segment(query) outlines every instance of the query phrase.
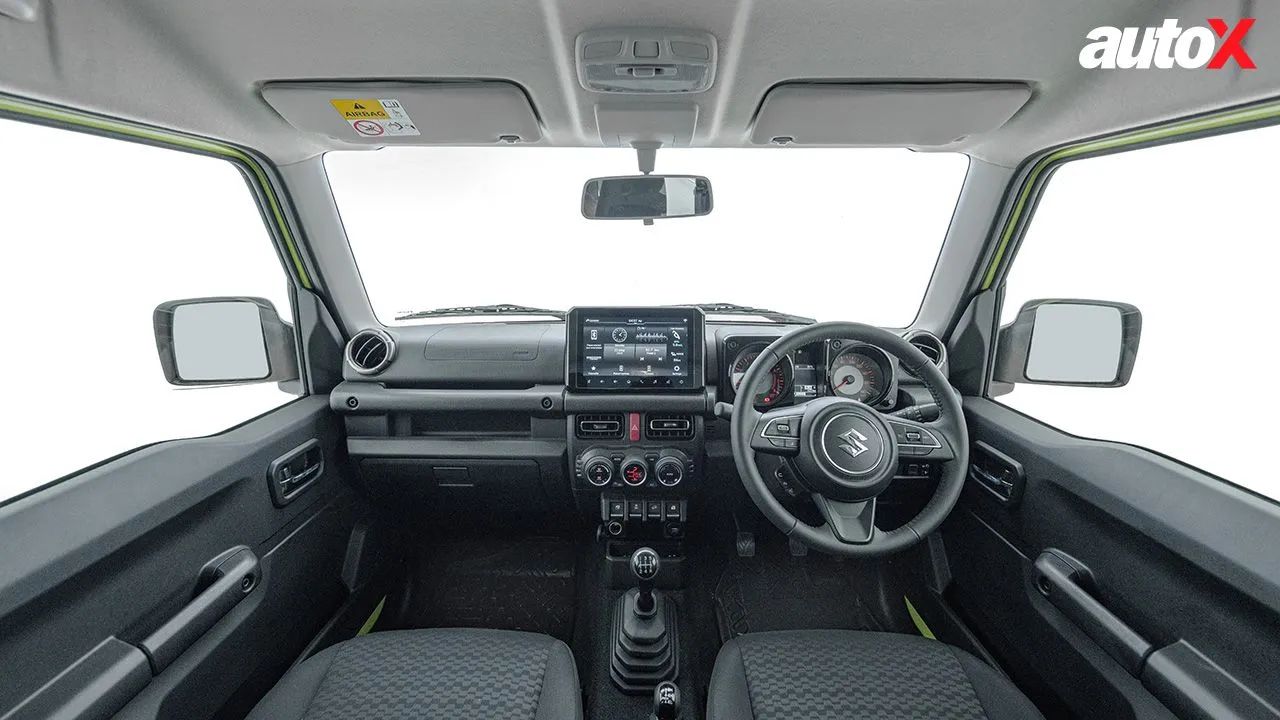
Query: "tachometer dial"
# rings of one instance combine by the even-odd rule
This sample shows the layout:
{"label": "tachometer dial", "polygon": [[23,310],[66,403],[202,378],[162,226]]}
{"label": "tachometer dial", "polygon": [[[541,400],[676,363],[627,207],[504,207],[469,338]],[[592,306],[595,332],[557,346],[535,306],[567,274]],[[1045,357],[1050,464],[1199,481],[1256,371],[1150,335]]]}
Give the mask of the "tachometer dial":
{"label": "tachometer dial", "polygon": [[836,395],[869,404],[874,404],[882,400],[888,389],[888,377],[885,367],[864,349],[851,349],[840,353],[832,360],[829,371],[829,381],[832,390]]}
{"label": "tachometer dial", "polygon": [[[758,406],[771,406],[787,396],[791,389],[794,372],[792,361],[789,357],[785,357],[779,363],[775,364],[754,389],[753,403]],[[748,346],[735,357],[730,368],[730,382],[736,394],[741,391],[740,386],[747,371],[766,346],[762,345]]]}

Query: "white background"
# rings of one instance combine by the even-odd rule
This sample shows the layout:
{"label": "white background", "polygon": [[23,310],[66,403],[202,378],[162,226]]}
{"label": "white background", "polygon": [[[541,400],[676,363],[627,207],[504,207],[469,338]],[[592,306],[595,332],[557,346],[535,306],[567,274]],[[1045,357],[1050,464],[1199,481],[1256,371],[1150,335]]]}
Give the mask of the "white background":
{"label": "white background", "polygon": [[511,303],[561,310],[577,305],[641,305],[724,302],[761,307],[823,320],[854,318],[873,324],[904,326],[913,320],[932,272],[967,166],[967,158],[953,154],[922,154],[900,149],[667,149],[657,152],[657,173],[708,175],[713,185],[714,209],[709,216],[642,222],[586,220],[579,209],[583,182],[590,177],[637,173],[635,151],[626,149],[523,148],[402,148],[329,154],[326,159],[333,191],[376,314],[385,323],[404,310],[475,304]]}
{"label": "white background", "polygon": [[[377,312],[386,321],[398,310],[503,301],[549,306],[730,301],[817,317],[902,325],[914,317],[958,190],[964,158],[891,151],[701,150],[660,152],[658,170],[710,175],[717,205],[711,217],[656,223],[586,222],[576,215],[584,177],[633,172],[631,152],[505,149],[436,155],[435,171],[421,171],[420,150],[330,156],[335,190]],[[221,161],[0,120],[0,156],[13,172],[0,173],[6,239],[0,295],[10,333],[0,365],[8,384],[4,432],[6,471],[0,478],[0,500],[148,442],[217,432],[292,399],[272,385],[180,391],[164,383],[155,349],[150,313],[163,300],[214,295],[266,296],[288,318],[285,276],[241,177]],[[1028,298],[1083,297],[1128,301],[1141,307],[1146,325],[1131,386],[1118,390],[1021,387],[1001,401],[1073,433],[1140,443],[1272,496],[1280,495],[1280,481],[1247,449],[1275,431],[1276,389],[1269,379],[1276,294],[1277,220],[1271,171],[1280,159],[1280,130],[1265,131],[1074,164],[1059,172],[1044,200],[1010,283],[1006,319]],[[695,275],[723,278],[713,290],[693,291],[672,257],[691,259]]]}
{"label": "white background", "polygon": [[1275,410],[1280,403],[1276,366],[1276,312],[1280,303],[1280,218],[1274,169],[1280,166],[1280,126],[1073,162],[1057,171],[1046,190],[1009,277],[1002,321],[1010,322],[1025,301],[1037,298],[1088,298],[1126,302],[1137,306],[1144,316],[1141,341],[1131,382],[1121,389],[1022,385],[998,400],[1070,433],[1143,445],[1270,497],[1280,498],[1280,477],[1262,454],[1280,429]]}
{"label": "white background", "polygon": [[0,192],[4,240],[0,300],[8,333],[0,359],[0,374],[6,382],[3,424],[4,473],[0,475],[1,500],[147,443],[219,432],[295,398],[270,384],[217,388],[179,389],[164,381],[152,328],[152,312],[163,301],[206,296],[239,295],[265,297],[290,321],[286,278],[246,183],[232,164],[215,159],[0,119]]}

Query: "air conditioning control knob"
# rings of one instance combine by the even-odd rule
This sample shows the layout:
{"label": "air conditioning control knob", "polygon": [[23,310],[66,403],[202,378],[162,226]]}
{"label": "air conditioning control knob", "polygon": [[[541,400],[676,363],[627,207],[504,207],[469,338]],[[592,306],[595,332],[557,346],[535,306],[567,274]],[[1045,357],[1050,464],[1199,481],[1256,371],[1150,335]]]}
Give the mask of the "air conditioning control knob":
{"label": "air conditioning control knob", "polygon": [[658,482],[667,487],[673,487],[679,484],[684,478],[688,459],[685,454],[677,450],[664,450],[655,466],[655,474]]}
{"label": "air conditioning control knob", "polygon": [[606,460],[600,459],[595,459],[588,464],[584,469],[584,473],[589,483],[595,486],[600,487],[608,485],[613,476],[613,470],[612,463]]}
{"label": "air conditioning control knob", "polygon": [[684,471],[681,462],[673,458],[663,458],[658,463],[655,471],[658,480],[663,486],[672,487],[678,485],[683,478]]}
{"label": "air conditioning control knob", "polygon": [[649,468],[648,463],[643,456],[635,454],[629,454],[623,458],[621,465],[622,479],[627,485],[635,487],[643,485],[648,480],[649,472]]}
{"label": "air conditioning control knob", "polygon": [[588,483],[596,487],[604,487],[610,484],[614,477],[614,465],[612,459],[602,450],[590,450],[583,455],[581,465],[581,471],[584,478]]}

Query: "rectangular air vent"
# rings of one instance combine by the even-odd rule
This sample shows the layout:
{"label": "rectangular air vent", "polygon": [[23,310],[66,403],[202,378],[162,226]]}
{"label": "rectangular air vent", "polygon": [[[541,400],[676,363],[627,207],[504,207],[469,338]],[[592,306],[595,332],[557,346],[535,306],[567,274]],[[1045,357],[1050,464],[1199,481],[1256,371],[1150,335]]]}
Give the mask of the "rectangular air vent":
{"label": "rectangular air vent", "polygon": [[576,419],[576,436],[581,439],[608,439],[619,440],[624,437],[624,418],[621,413],[614,414],[600,414],[578,415]]}
{"label": "rectangular air vent", "polygon": [[691,415],[683,414],[651,414],[647,416],[646,431],[646,438],[652,440],[688,440],[693,439],[695,432],[694,420]]}

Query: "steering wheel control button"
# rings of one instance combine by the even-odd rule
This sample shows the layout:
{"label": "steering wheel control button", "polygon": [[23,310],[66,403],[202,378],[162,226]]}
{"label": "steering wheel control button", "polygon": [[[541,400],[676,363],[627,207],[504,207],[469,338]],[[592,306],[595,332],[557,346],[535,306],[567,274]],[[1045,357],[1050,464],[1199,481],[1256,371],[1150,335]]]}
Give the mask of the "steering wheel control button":
{"label": "steering wheel control button", "polygon": [[927,429],[913,425],[908,425],[898,422],[890,421],[897,439],[901,445],[921,446],[931,448],[936,448],[941,446],[937,438]]}
{"label": "steering wheel control button", "polygon": [[767,421],[762,431],[763,436],[770,439],[785,439],[789,438],[796,439],[800,438],[800,428],[801,416],[790,416],[774,418]]}

